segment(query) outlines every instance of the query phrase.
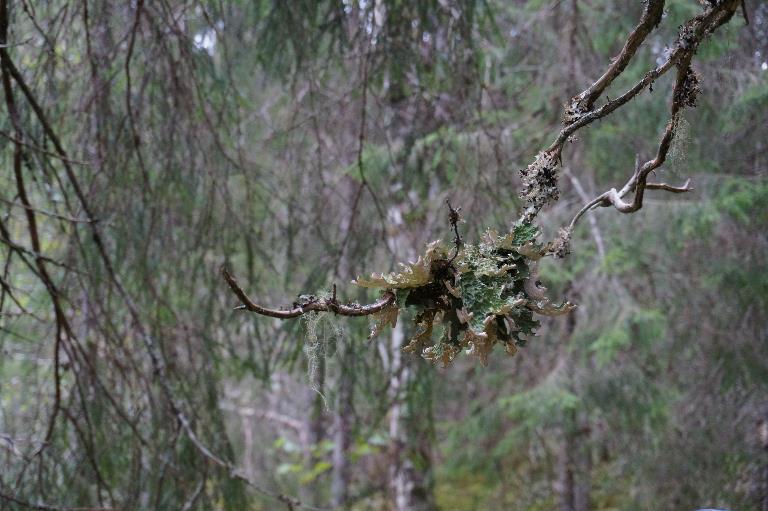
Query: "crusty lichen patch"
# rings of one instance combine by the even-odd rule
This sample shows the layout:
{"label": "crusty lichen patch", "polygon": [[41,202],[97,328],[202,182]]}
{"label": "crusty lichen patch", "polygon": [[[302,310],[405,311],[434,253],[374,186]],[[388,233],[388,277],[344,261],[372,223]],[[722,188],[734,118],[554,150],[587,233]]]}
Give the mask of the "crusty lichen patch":
{"label": "crusty lichen patch", "polygon": [[529,204],[525,221],[531,221],[542,208],[548,204],[557,201],[560,193],[557,182],[557,175],[558,155],[556,151],[542,151],[536,156],[535,161],[520,171],[522,182],[521,198]]}

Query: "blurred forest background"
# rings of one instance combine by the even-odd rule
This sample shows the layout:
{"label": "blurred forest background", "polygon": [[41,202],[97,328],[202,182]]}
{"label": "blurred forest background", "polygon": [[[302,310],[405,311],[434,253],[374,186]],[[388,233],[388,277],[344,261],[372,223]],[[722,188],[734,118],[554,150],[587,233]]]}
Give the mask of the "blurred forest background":
{"label": "blurred forest background", "polygon": [[[693,178],[693,193],[647,192],[643,210],[626,216],[611,208],[594,210],[574,230],[571,256],[544,260],[540,278],[555,298],[568,298],[580,307],[563,318],[543,318],[541,332],[512,358],[497,352],[486,369],[467,356],[443,370],[399,349],[410,334],[407,320],[369,341],[370,321],[316,314],[285,322],[243,312],[218,272],[223,262],[232,267],[246,290],[266,306],[290,305],[300,293],[326,294],[335,282],[340,298],[369,302],[377,295],[350,284],[351,279],[415,259],[433,239],[452,240],[445,200],[463,209],[462,236],[474,243],[488,227],[505,232],[523,209],[519,173],[559,131],[565,101],[599,77],[639,19],[645,3],[598,0],[252,0],[3,0],[0,19],[3,83],[0,134],[0,509],[422,509],[605,510],[768,509],[768,2],[752,0],[701,46],[694,61],[703,91],[696,109],[687,109],[659,179],[674,184]],[[665,76],[624,108],[580,131],[564,151],[560,201],[537,216],[545,239],[550,239],[590,198],[629,179],[637,156],[651,158],[668,117],[672,76]],[[663,59],[681,24],[704,9],[696,0],[669,0],[661,23],[606,95],[615,98]]]}

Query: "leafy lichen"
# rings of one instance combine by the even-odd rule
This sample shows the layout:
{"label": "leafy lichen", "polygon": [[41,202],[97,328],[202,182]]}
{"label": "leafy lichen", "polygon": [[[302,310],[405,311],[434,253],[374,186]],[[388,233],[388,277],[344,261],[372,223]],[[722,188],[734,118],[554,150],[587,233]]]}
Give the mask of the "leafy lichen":
{"label": "leafy lichen", "polygon": [[373,335],[379,334],[385,325],[394,323],[401,308],[411,308],[415,313],[415,322],[417,332],[403,349],[409,352],[419,352],[425,359],[448,366],[462,350],[476,357],[485,366],[496,344],[503,344],[507,354],[514,355],[540,325],[533,314],[552,315],[566,313],[575,307],[569,303],[554,305],[543,293],[536,281],[536,264],[546,251],[544,247],[536,242],[538,231],[534,225],[523,223],[504,235],[489,230],[478,245],[463,245],[454,258],[448,258],[449,249],[436,241],[428,245],[426,253],[415,262],[402,265],[400,273],[374,274],[368,279],[358,278],[355,283],[364,287],[395,291],[397,298],[396,303],[378,313],[374,319]]}

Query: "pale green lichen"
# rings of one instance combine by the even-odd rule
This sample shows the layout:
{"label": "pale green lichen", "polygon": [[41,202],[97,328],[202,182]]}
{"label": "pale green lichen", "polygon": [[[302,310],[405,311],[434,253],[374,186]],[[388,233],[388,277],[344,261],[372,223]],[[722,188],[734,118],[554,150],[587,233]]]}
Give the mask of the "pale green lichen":
{"label": "pale green lichen", "polygon": [[675,172],[681,172],[686,171],[689,150],[691,142],[690,125],[683,115],[680,114],[675,118],[673,127],[674,131],[674,135],[669,152],[670,167]]}
{"label": "pale green lichen", "polygon": [[[315,312],[311,312],[302,316],[306,334],[306,339],[304,345],[304,353],[307,358],[307,375],[310,387],[321,397],[327,409],[326,397],[321,386],[323,366],[331,344],[341,342],[345,335],[343,326],[336,316]],[[329,298],[329,294],[322,295],[318,298]]]}
{"label": "pale green lichen", "polygon": [[[518,346],[523,346],[539,325],[533,314],[554,315],[566,313],[575,307],[569,303],[555,305],[543,295],[543,289],[536,285],[536,263],[548,251],[535,241],[539,231],[531,224],[520,224],[504,236],[489,230],[478,245],[464,245],[452,260],[448,258],[449,250],[438,242],[429,243],[426,253],[415,262],[404,265],[401,273],[375,274],[368,279],[359,278],[354,282],[365,287],[374,287],[397,292],[396,304],[383,310],[375,316],[373,334],[378,334],[386,324],[393,324],[401,306],[415,311],[416,334],[403,350],[411,352],[420,352],[425,359],[447,365],[463,350],[477,357],[483,365],[487,364],[488,356],[497,344],[503,344],[507,353],[514,356]],[[436,340],[432,338],[435,332],[439,333]]]}

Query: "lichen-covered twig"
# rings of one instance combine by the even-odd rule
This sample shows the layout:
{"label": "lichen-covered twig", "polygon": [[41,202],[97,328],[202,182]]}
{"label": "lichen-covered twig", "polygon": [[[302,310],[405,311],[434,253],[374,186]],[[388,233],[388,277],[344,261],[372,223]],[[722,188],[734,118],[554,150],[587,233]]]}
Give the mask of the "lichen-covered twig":
{"label": "lichen-covered twig", "polygon": [[649,34],[661,21],[665,4],[664,0],[649,0],[638,24],[629,35],[620,53],[612,62],[603,75],[586,89],[572,99],[567,114],[576,115],[580,112],[586,112],[592,109],[594,103],[605,90],[624,70],[634,56],[637,50]]}
{"label": "lichen-covered twig", "polygon": [[301,316],[309,312],[332,312],[338,315],[356,317],[372,315],[393,304],[395,300],[395,294],[388,291],[383,293],[379,300],[371,304],[362,305],[358,304],[344,304],[339,302],[334,295],[330,298],[313,298],[305,303],[295,304],[289,309],[271,309],[258,305],[251,300],[238,284],[235,278],[226,268],[221,268],[222,275],[234,294],[238,297],[242,304],[235,309],[240,310],[246,310],[262,315],[282,319],[289,319]]}
{"label": "lichen-covered twig", "polygon": [[[680,113],[683,108],[695,106],[697,96],[700,92],[698,76],[691,67],[692,59],[702,41],[718,27],[729,21],[740,5],[740,0],[726,0],[715,3],[710,8],[682,25],[676,43],[665,61],[648,73],[633,87],[617,99],[607,101],[602,107],[586,112],[605,88],[602,84],[610,77],[614,77],[624,69],[616,64],[626,58],[625,53],[637,49],[630,42],[643,23],[636,28],[619,56],[606,73],[600,79],[579,95],[573,98],[571,105],[566,112],[566,126],[552,145],[544,153],[558,155],[569,136],[578,129],[612,112],[633,98],[659,77],[674,67],[677,71],[671,108],[671,116],[660,141],[655,157],[636,168],[632,176],[620,190],[613,188],[601,194],[583,206],[573,218],[566,230],[570,233],[579,219],[588,211],[597,207],[613,207],[621,213],[632,213],[642,208],[645,190],[659,190],[675,193],[682,193],[692,190],[689,179],[683,186],[675,186],[664,183],[647,183],[648,175],[663,164],[675,135]],[[529,216],[538,212],[537,203],[533,202],[525,214]],[[664,2],[652,2],[648,4],[643,20],[647,18],[652,7]],[[623,199],[629,192],[635,192],[631,203]]]}

